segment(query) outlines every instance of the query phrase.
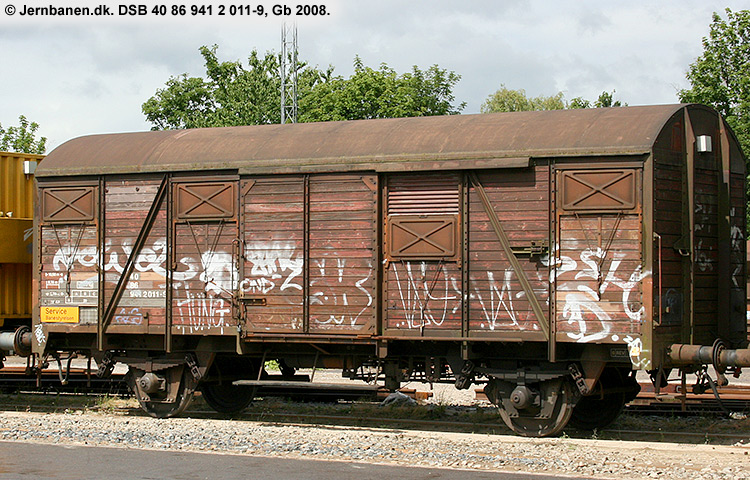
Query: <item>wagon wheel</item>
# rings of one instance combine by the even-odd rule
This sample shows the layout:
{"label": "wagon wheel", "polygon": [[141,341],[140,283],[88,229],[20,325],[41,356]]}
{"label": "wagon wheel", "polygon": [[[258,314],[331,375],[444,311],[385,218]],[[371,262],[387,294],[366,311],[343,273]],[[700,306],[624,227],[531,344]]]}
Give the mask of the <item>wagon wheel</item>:
{"label": "wagon wheel", "polygon": [[241,412],[251,403],[257,391],[257,387],[237,385],[232,384],[234,380],[252,380],[268,378],[260,360],[253,358],[242,357],[231,355],[229,356],[217,356],[214,360],[208,376],[200,386],[203,398],[210,407],[217,412],[227,414],[233,414]]}
{"label": "wagon wheel", "polygon": [[[570,382],[563,378],[548,380],[532,384],[526,389],[515,384],[493,378],[488,383],[485,392],[490,400],[500,408],[500,416],[509,428],[519,435],[530,437],[544,437],[558,435],[567,424],[572,414],[575,398],[573,387]],[[521,397],[526,393],[527,400],[519,399],[518,388],[522,388]]]}
{"label": "wagon wheel", "polygon": [[296,373],[297,369],[293,367],[288,366],[283,358],[278,360],[279,369],[283,379],[288,380],[292,380]]}
{"label": "wagon wheel", "polygon": [[612,423],[622,411],[626,403],[630,401],[639,388],[634,381],[628,381],[629,377],[616,368],[605,368],[599,379],[599,389],[592,395],[582,397],[575,406],[570,421],[570,425],[581,430],[591,430],[604,428]]}
{"label": "wagon wheel", "polygon": [[[176,416],[183,412],[191,402],[195,389],[195,383],[191,374],[183,365],[170,367],[156,373],[148,373],[140,369],[131,366],[126,377],[126,381],[136,397],[142,409],[151,416],[157,418],[168,418]],[[152,384],[159,384],[161,387],[153,387]]]}
{"label": "wagon wheel", "polygon": [[211,408],[219,413],[232,414],[238,413],[245,409],[251,402],[254,398],[255,388],[246,386],[238,386],[228,383],[212,384],[208,383],[201,386],[202,397]]}

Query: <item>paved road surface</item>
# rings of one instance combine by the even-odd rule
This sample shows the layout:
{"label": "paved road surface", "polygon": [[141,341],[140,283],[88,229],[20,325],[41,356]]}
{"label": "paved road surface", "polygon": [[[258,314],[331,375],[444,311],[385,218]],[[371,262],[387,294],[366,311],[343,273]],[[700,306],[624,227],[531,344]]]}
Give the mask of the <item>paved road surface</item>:
{"label": "paved road surface", "polygon": [[58,480],[109,479],[166,480],[240,479],[319,480],[486,480],[569,480],[574,477],[561,477],[507,473],[395,466],[248,456],[93,447],[34,444],[15,442],[0,442],[0,480],[51,479]]}

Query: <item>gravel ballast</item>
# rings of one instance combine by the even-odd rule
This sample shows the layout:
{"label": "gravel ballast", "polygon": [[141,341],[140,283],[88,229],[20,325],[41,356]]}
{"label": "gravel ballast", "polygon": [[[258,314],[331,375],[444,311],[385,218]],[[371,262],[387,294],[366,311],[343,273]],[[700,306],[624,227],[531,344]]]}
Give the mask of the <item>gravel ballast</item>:
{"label": "gravel ballast", "polygon": [[549,439],[530,439],[507,435],[471,434],[330,426],[274,425],[256,421],[184,418],[160,420],[147,417],[114,415],[81,410],[69,413],[0,412],[0,440],[25,442],[86,445],[147,449],[212,452],[243,455],[256,455],[438,467],[457,467],[475,469],[574,474],[600,478],[727,479],[750,479],[750,446],[742,443],[731,446],[721,446],[561,438]]}

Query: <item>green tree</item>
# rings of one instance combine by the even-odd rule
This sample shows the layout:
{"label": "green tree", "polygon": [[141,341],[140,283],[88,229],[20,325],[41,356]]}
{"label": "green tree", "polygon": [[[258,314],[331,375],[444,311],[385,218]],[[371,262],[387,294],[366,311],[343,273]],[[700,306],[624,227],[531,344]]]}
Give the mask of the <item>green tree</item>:
{"label": "green tree", "polygon": [[465,106],[465,102],[454,107],[455,98],[452,89],[461,77],[454,72],[449,72],[434,65],[423,71],[415,65],[410,72],[399,75],[395,70],[382,63],[378,70],[363,65],[360,57],[355,57],[353,75],[347,79],[340,76],[331,77],[313,86],[299,101],[300,122],[365,119],[458,114]]}
{"label": "green tree", "polygon": [[[220,62],[216,55],[217,45],[211,48],[201,47],[200,51],[206,66],[206,78],[191,77],[186,74],[170,78],[165,86],[143,104],[142,109],[153,129],[188,128],[277,123],[280,119],[280,57],[270,52],[261,58],[255,50],[251,53],[246,67],[239,61]],[[367,67],[356,56],[354,73],[349,79],[333,75],[333,66],[324,71],[301,62],[297,64],[298,84],[298,118],[300,122],[453,114],[460,112],[466,104],[453,105],[455,98],[451,90],[461,77],[454,72],[449,72],[435,65],[424,71],[414,66],[410,72],[399,75],[395,70],[384,64],[377,70]]]}
{"label": "green tree", "polygon": [[35,122],[29,122],[24,115],[19,115],[19,126],[11,126],[6,129],[0,124],[0,151],[40,154],[45,154],[47,137],[35,138],[39,125]]}
{"label": "green tree", "polygon": [[481,113],[506,112],[531,111],[544,110],[555,110],[564,109],[566,106],[563,99],[563,93],[559,91],[556,95],[550,96],[540,96],[532,98],[528,98],[524,89],[515,90],[507,88],[503,83],[500,88],[486,99],[481,108]]}
{"label": "green tree", "polygon": [[618,107],[624,105],[618,100],[614,100],[614,91],[611,93],[604,91],[594,103],[581,97],[575,97],[569,102],[564,101],[564,95],[561,91],[552,96],[540,96],[532,98],[528,98],[524,89],[515,90],[509,89],[503,84],[499,89],[488,97],[481,107],[481,113],[528,111],[552,110],[600,107]]}
{"label": "green tree", "polygon": [[680,101],[688,103],[703,103],[713,107],[722,114],[736,134],[746,155],[750,155],[750,10],[742,10],[735,12],[728,8],[725,11],[727,19],[723,20],[717,12],[713,13],[709,36],[702,39],[703,54],[690,65],[686,75],[692,88],[681,90],[678,94]]}
{"label": "green tree", "polygon": [[[720,112],[735,133],[747,159],[750,154],[750,10],[742,10],[735,12],[726,8],[727,21],[714,11],[708,37],[702,38],[703,54],[690,65],[686,75],[691,85],[691,89],[683,89],[678,94],[680,101],[687,103],[703,103],[711,106]],[[750,202],[747,211],[747,225],[750,226]],[[750,183],[748,183],[748,197],[750,200]]]}
{"label": "green tree", "polygon": [[[617,107],[624,106],[619,100],[614,100],[614,96],[615,90],[611,93],[604,91],[600,95],[594,103],[595,108]],[[628,105],[624,104],[626,106]]]}
{"label": "green tree", "polygon": [[168,80],[165,88],[160,89],[142,105],[142,110],[154,130],[275,123],[280,122],[280,96],[279,58],[272,53],[267,53],[262,58],[255,49],[250,54],[246,67],[239,61],[219,62],[215,51],[219,48],[215,45],[210,48],[204,46],[199,49],[206,65],[206,79],[183,74]]}
{"label": "green tree", "polygon": [[571,109],[584,108],[599,108],[614,107],[627,106],[627,102],[623,104],[620,100],[614,100],[614,95],[615,91],[613,90],[612,94],[604,90],[592,104],[592,102],[581,97],[575,97],[568,103],[567,108]]}

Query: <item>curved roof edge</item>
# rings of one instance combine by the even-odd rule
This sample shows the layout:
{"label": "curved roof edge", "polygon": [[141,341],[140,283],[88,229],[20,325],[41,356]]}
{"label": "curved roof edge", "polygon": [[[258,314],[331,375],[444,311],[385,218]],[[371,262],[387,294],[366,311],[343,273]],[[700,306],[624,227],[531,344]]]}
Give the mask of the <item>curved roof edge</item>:
{"label": "curved roof edge", "polygon": [[364,170],[385,171],[476,168],[520,167],[532,157],[644,154],[650,152],[659,133],[671,117],[687,105],[669,105],[464,115],[213,128],[94,135],[75,138],[59,146],[47,156],[36,172],[36,177],[232,169],[245,173],[291,173]]}

